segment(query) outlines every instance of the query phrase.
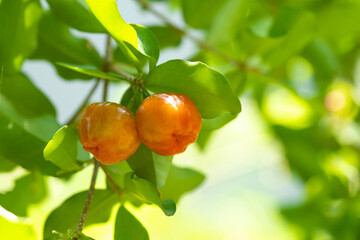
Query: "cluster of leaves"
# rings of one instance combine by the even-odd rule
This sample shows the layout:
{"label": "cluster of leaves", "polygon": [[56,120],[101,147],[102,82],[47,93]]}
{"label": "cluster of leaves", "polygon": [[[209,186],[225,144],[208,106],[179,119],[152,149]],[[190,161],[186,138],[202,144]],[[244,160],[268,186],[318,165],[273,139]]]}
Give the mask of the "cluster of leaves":
{"label": "cluster of leaves", "polygon": [[[360,20],[360,2],[343,0],[228,0],[222,1],[210,0],[181,0],[170,2],[173,7],[181,9],[186,23],[193,28],[205,31],[207,42],[227,56],[228,60],[203,47],[193,59],[200,60],[216,68],[228,77],[236,94],[247,91],[248,97],[257,102],[261,114],[270,129],[283,146],[283,150],[291,170],[300,177],[305,186],[306,200],[298,206],[284,207],[283,214],[291,223],[296,225],[304,239],[358,239],[360,219],[355,210],[359,205],[360,154],[359,141],[359,83],[358,68],[360,29],[356,23]],[[205,142],[211,134],[204,131],[200,138]],[[229,64],[229,58],[245,65]]]}
{"label": "cluster of leaves", "polygon": [[[0,43],[0,171],[10,171],[17,165],[29,170],[30,174],[17,181],[14,190],[1,196],[0,205],[20,216],[25,215],[27,205],[38,201],[47,193],[43,175],[67,177],[88,165],[89,159],[79,145],[76,130],[71,126],[61,128],[56,119],[54,107],[20,70],[24,59],[42,59],[52,63],[60,76],[67,80],[101,78],[111,81],[128,81],[132,83],[120,101],[134,112],[148,92],[166,91],[186,93],[196,102],[203,117],[202,128],[197,144],[204,150],[213,132],[233,119],[240,110],[240,105],[234,95],[246,94],[257,103],[261,114],[276,138],[283,146],[283,150],[291,170],[300,177],[305,186],[306,200],[298,206],[283,209],[284,216],[301,230],[306,240],[320,237],[349,240],[360,238],[357,227],[360,223],[357,211],[359,204],[359,158],[359,100],[355,97],[360,83],[356,74],[359,51],[360,29],[356,23],[360,20],[360,2],[352,0],[157,0],[182,13],[187,27],[202,31],[206,41],[197,41],[199,49],[190,60],[204,63],[173,60],[157,66],[159,50],[179,46],[188,33],[170,26],[149,26],[129,25],[122,20],[113,1],[47,0],[52,11],[44,11],[37,0],[0,0],[0,22],[2,27]],[[106,169],[124,194],[120,201],[128,201],[137,206],[144,202],[154,203],[168,215],[174,214],[174,205],[184,193],[195,188],[203,181],[204,176],[196,171],[173,166],[171,158],[158,156],[142,145],[128,161]],[[77,219],[67,219],[61,214],[69,212],[78,214],[87,195],[83,192],[71,197],[50,215],[44,230],[45,237],[51,237],[51,229],[64,233],[75,227]],[[93,33],[109,33],[117,43],[110,72],[101,71],[103,60],[87,40],[78,38],[71,33],[70,28]],[[125,229],[136,229],[146,240],[147,234],[130,212],[121,207],[117,216],[115,238],[126,235]],[[120,200],[109,184],[108,190],[96,190],[92,207],[103,201],[113,205]],[[107,220],[110,210],[105,205],[102,210],[91,207],[86,225]],[[32,198],[15,206],[10,201],[19,195],[23,185],[33,186]],[[151,11],[151,2],[138,0],[146,10]],[[44,159],[42,152],[46,145],[45,155],[49,162]],[[101,15],[105,7],[108,15]],[[56,131],[53,141],[47,144]]]}
{"label": "cluster of leaves", "polygon": [[[228,81],[222,74],[203,63],[180,60],[173,60],[157,65],[161,47],[169,46],[179,43],[178,38],[168,40],[169,28],[157,26],[147,28],[139,25],[126,23],[120,15],[115,0],[47,0],[50,10],[45,10],[38,0],[0,0],[0,24],[5,27],[1,30],[0,55],[1,76],[0,81],[0,172],[12,171],[17,165],[29,171],[29,174],[18,179],[13,190],[0,195],[0,205],[17,216],[26,216],[28,205],[41,201],[46,195],[47,185],[45,176],[49,176],[67,179],[94,162],[81,146],[76,129],[76,117],[67,125],[61,127],[56,118],[56,110],[43,93],[33,85],[30,79],[21,72],[21,66],[25,60],[42,59],[53,65],[59,75],[66,80],[81,79],[90,81],[96,78],[112,82],[128,81],[129,87],[119,102],[135,112],[143,99],[151,93],[164,92],[185,93],[196,103],[204,121],[204,130],[208,124],[212,130],[223,126],[229,118],[233,119],[241,110],[241,106]],[[110,166],[101,166],[107,177],[108,189],[96,189],[84,226],[107,221],[115,204],[128,202],[137,207],[146,204],[156,204],[168,217],[176,212],[176,204],[182,195],[198,187],[204,179],[204,175],[194,170],[178,167],[172,164],[173,157],[164,157],[154,153],[142,144],[135,154],[126,161]],[[76,194],[65,201],[48,216],[44,228],[44,239],[71,239],[75,233],[79,239],[90,239],[82,234],[74,232],[87,197],[87,190]],[[148,233],[139,221],[122,205],[117,212],[114,239],[148,239]],[[71,28],[85,32],[109,34],[116,42],[116,48],[112,49],[113,60],[103,59],[89,41],[73,35]]]}

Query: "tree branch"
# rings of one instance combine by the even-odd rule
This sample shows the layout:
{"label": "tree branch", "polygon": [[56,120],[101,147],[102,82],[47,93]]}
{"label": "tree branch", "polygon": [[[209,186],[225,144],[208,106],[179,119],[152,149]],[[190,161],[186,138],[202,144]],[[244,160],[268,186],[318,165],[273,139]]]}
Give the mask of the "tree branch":
{"label": "tree branch", "polygon": [[103,94],[103,101],[105,102],[107,100],[108,90],[109,81],[104,79],[104,83]]}
{"label": "tree branch", "polygon": [[211,52],[215,54],[226,61],[243,71],[248,71],[257,73],[261,71],[260,70],[247,65],[247,64],[236,59],[219,50],[219,49],[203,40],[196,37],[192,35],[188,32],[180,28],[175,25],[161,13],[159,12],[155,9],[150,6],[150,4],[143,0],[136,0],[142,7],[150,12],[161,20],[162,20],[164,24],[173,30],[180,35],[188,38],[194,42],[201,48],[204,50]]}
{"label": "tree branch", "polygon": [[96,160],[94,165],[94,169],[87,197],[81,216],[77,226],[74,233],[75,235],[73,238],[73,240],[77,240],[79,236],[78,237],[78,233],[82,231],[88,211],[90,207],[91,202],[95,188],[95,185],[98,171],[100,164],[100,162]]}
{"label": "tree branch", "polygon": [[[109,72],[111,63],[112,61],[113,56],[112,52],[111,41],[111,37],[108,33],[107,37],[106,46],[106,55],[104,59],[103,67],[102,68],[104,72]],[[107,100],[108,90],[109,81],[106,79],[104,79],[103,99],[104,103]]]}
{"label": "tree branch", "polygon": [[112,50],[111,41],[112,39],[110,34],[107,35],[106,44],[106,55],[104,61],[105,59],[104,64],[104,71],[109,71],[109,67],[111,63],[113,58],[113,54]]}

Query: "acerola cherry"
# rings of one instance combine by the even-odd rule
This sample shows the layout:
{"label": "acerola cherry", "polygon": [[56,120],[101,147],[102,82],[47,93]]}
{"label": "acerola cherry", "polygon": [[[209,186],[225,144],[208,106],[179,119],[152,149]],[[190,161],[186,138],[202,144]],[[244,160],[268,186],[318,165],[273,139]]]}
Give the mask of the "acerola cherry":
{"label": "acerola cherry", "polygon": [[189,97],[183,94],[165,93],[157,93],[145,99],[136,112],[136,124],[141,141],[154,152],[160,155],[168,156],[184,152],[188,145],[196,141],[201,127],[201,116],[199,110]]}
{"label": "acerola cherry", "polygon": [[137,133],[135,122],[135,118],[132,112],[128,109],[119,104],[103,102],[104,103],[93,103],[87,107],[83,116],[79,123],[78,127],[79,137],[85,151],[92,153],[97,160],[104,164],[114,164],[124,160],[131,156],[137,149],[140,144],[140,140]]}

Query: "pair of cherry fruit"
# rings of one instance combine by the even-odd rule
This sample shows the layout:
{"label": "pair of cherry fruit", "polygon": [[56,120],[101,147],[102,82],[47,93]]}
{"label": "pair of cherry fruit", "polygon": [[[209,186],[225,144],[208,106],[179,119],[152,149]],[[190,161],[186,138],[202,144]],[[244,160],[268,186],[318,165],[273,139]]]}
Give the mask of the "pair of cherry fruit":
{"label": "pair of cherry fruit", "polygon": [[104,164],[114,164],[127,159],[134,153],[142,141],[149,149],[158,154],[164,156],[168,156],[184,152],[188,145],[196,141],[201,127],[201,116],[199,110],[191,99],[187,96],[183,94],[167,93],[157,93],[146,98],[139,107],[136,113],[136,118],[130,110],[120,104],[105,102],[92,104],[87,107],[83,116],[79,123],[78,127],[79,137],[84,149],[88,152],[92,153],[96,159]]}

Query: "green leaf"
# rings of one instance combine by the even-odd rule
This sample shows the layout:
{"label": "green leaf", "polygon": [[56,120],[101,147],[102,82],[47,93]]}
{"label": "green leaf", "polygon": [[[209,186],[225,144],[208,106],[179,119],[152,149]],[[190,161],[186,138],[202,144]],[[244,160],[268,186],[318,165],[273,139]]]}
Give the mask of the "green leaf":
{"label": "green leaf", "polygon": [[324,154],[330,151],[334,151],[339,148],[339,145],[328,129],[326,129],[321,126],[314,125],[308,128],[297,130],[292,129],[280,126],[273,126],[273,129],[276,135],[283,145],[287,159],[291,168],[301,177],[306,180],[317,174],[322,172],[321,162],[323,161]]}
{"label": "green leaf", "polygon": [[236,115],[233,115],[229,113],[225,113],[215,118],[209,119],[202,119],[202,130],[211,131],[221,128],[231,121],[236,118]]}
{"label": "green leaf", "polygon": [[134,47],[130,46],[130,50],[132,55],[137,59],[135,64],[134,61],[125,53],[124,53],[120,47],[115,48],[113,55],[114,62],[112,67],[120,69],[131,75],[139,75],[139,72],[144,71],[143,66],[147,66],[146,65],[149,60],[149,57],[141,53],[134,48]]}
{"label": "green leaf", "polygon": [[38,239],[38,237],[33,227],[33,224],[25,223],[16,221],[12,221],[0,215],[0,234],[2,239],[15,239],[30,240],[34,240]]}
{"label": "green leaf", "polygon": [[114,240],[125,240],[129,239],[134,240],[148,240],[149,238],[147,231],[137,218],[132,215],[124,206],[121,206],[118,211],[116,218],[114,233]]}
{"label": "green leaf", "polygon": [[166,92],[183,93],[190,97],[194,102],[200,111],[202,118],[214,118],[224,113],[229,112],[234,115],[238,114],[241,110],[241,105],[239,100],[233,92],[227,79],[218,72],[210,68],[206,65],[200,62],[190,62],[182,60],[172,60],[156,67],[145,80],[145,86],[150,90],[154,92]]}
{"label": "green leaf", "polygon": [[201,151],[204,151],[206,148],[206,146],[211,138],[213,131],[211,130],[200,130],[198,137],[196,141],[197,146],[199,147]]}
{"label": "green leaf", "polygon": [[246,73],[247,72],[240,71],[239,69],[235,69],[235,70],[229,72],[225,75],[226,77],[229,81],[231,87],[236,96],[240,96],[246,89],[248,84],[248,77]]}
{"label": "green leaf", "polygon": [[215,118],[209,119],[202,119],[202,123],[200,132],[199,133],[198,138],[196,142],[201,149],[204,150],[207,143],[212,134],[212,132],[220,128],[221,128],[236,118],[236,115],[233,115],[229,113],[225,113]]}
{"label": "green leaf", "polygon": [[[206,119],[202,118],[201,130],[200,131],[198,138],[196,142],[200,148],[200,149],[204,150],[207,143],[211,136],[213,131],[223,127],[224,126],[233,120],[237,117],[237,115],[233,115],[230,113],[224,113],[219,116],[211,119]],[[240,92],[238,88],[233,89],[236,93]],[[234,84],[236,87],[236,82],[235,84],[233,80],[231,83],[233,88]]]}
{"label": "green leaf", "polygon": [[176,204],[173,200],[169,199],[162,202],[162,209],[164,212],[166,216],[173,216],[175,214],[176,210]]}
{"label": "green leaf", "polygon": [[[267,4],[261,1],[245,0],[227,0],[213,20],[208,36],[207,42],[214,46],[222,52],[230,56],[235,59],[245,62],[255,57],[257,61],[259,56],[251,53],[255,52],[259,52],[268,47],[272,42],[267,38],[261,38],[252,32],[252,26],[258,24],[258,22],[265,22],[265,25],[270,25],[272,21],[265,21],[273,14]],[[209,56],[205,56],[211,60],[211,62],[222,65],[229,62],[223,59],[207,54]],[[262,26],[262,31],[268,33],[268,26],[264,31]],[[264,39],[265,43],[259,43],[257,42]]]}
{"label": "green leaf", "polygon": [[[64,202],[50,214],[45,223],[43,235],[44,235],[44,238],[50,238],[52,235],[52,230],[60,232],[66,232],[70,229],[73,230],[75,229],[80,218],[81,213],[87,197],[88,191],[83,191],[85,192],[78,193],[69,198]],[[105,222],[109,219],[113,206],[118,202],[118,197],[113,193],[107,190],[95,190],[85,223],[85,227],[97,223],[101,223]]]}
{"label": "green leaf", "polygon": [[182,0],[182,7],[184,19],[188,25],[194,28],[209,28],[213,22],[214,18],[226,1],[212,0],[199,0],[195,1],[191,0]]}
{"label": "green leaf", "polygon": [[60,127],[56,120],[53,116],[46,115],[39,117],[28,118],[20,115],[6,98],[0,94],[0,154],[6,158],[18,164],[23,167],[32,171],[36,170],[40,170],[43,174],[55,176],[60,176],[58,172],[60,169],[53,164],[45,160],[42,153],[45,146],[50,139],[53,133]]}
{"label": "green leaf", "polygon": [[152,26],[147,28],[153,32],[153,33],[157,39],[159,44],[160,49],[166,48],[169,47],[175,47],[181,44],[181,35],[174,30],[166,26]]}
{"label": "green leaf", "polygon": [[13,170],[17,165],[13,162],[4,157],[5,156],[0,155],[0,173],[4,172],[8,172]]}
{"label": "green leaf", "polygon": [[181,197],[186,193],[191,191],[195,189],[204,181],[205,177],[204,175],[198,172],[191,169],[185,168],[181,168],[173,165],[171,168],[168,179],[165,185],[160,190],[162,195],[162,199],[166,200],[171,199],[178,202]]}
{"label": "green leaf", "polygon": [[125,184],[128,189],[135,195],[148,203],[152,203],[155,204],[161,208],[161,201],[159,193],[156,188],[154,184],[147,180],[142,178],[135,178],[132,173],[128,173],[125,179]]}
{"label": "green leaf", "polygon": [[[228,48],[229,49],[234,50],[232,44],[228,43],[232,41],[234,36],[236,32],[243,28],[249,21],[247,21],[250,14],[256,13],[255,9],[250,7],[252,4],[256,4],[260,1],[246,0],[241,1],[237,0],[228,0],[219,10],[212,22],[211,27],[209,31],[209,35],[208,39],[209,43],[226,48],[227,52],[229,52]],[[263,4],[261,4],[262,8],[265,9]]]}
{"label": "green leaf", "polygon": [[81,143],[79,138],[77,136],[77,160],[81,162],[88,162],[90,157],[89,153],[85,151]]}
{"label": "green leaf", "polygon": [[160,208],[162,209],[166,216],[171,216],[175,214],[176,210],[176,206],[174,202],[174,201],[169,199],[163,202],[162,202],[160,198],[160,194],[154,184],[153,184],[149,181],[145,179],[139,178],[134,178],[134,174],[133,173],[129,173],[125,178],[125,183],[130,192],[140,199],[147,203],[152,203],[156,205]]}
{"label": "green leaf", "polygon": [[146,179],[152,183],[160,189],[165,183],[172,163],[173,156],[169,156],[167,157],[159,155],[153,152],[147,147],[142,143],[137,150],[127,161],[135,173],[138,177]]}
{"label": "green leaf", "polygon": [[131,172],[132,172],[132,170],[126,161],[123,161],[116,164],[110,165],[106,165],[102,166],[105,167],[107,169],[109,174],[116,184],[122,189],[126,188],[125,187],[125,175],[126,175]]}
{"label": "green leaf", "polygon": [[43,176],[38,172],[33,172],[16,180],[14,189],[4,194],[0,194],[0,205],[7,210],[18,216],[27,216],[27,209],[29,205],[40,202],[46,195],[47,190],[45,181]]}
{"label": "green leaf", "polygon": [[106,33],[105,29],[99,22],[91,12],[90,12],[85,0],[47,0],[50,6],[53,13],[63,21],[71,27],[76,29],[80,31],[96,33]]}
{"label": "green leaf", "polygon": [[115,0],[104,0],[100,1],[96,0],[86,0],[89,7],[95,16],[99,21],[112,36],[117,42],[127,42],[137,49],[138,47],[138,38],[136,32],[133,27],[132,27],[123,20],[120,14]]}
{"label": "green leaf", "polygon": [[115,40],[121,50],[125,56],[137,69],[140,73],[143,70],[138,59],[138,56],[134,55],[134,50],[138,50],[138,37],[136,32],[134,28],[125,22],[122,18],[120,14],[115,0],[105,0],[101,1],[95,0],[86,0],[87,3],[90,9],[99,21]]}
{"label": "green leaf", "polygon": [[106,73],[98,69],[94,66],[88,65],[77,65],[65,63],[58,62],[57,65],[64,67],[73,71],[77,72],[90,76],[98,78],[105,79],[113,81],[129,81],[116,74],[112,73]]}
{"label": "green leaf", "polygon": [[52,236],[49,238],[44,238],[44,240],[73,240],[75,236],[80,240],[96,240],[92,238],[87,236],[81,232],[75,234],[69,230],[66,234],[58,232],[54,230],[52,233]]}
{"label": "green leaf", "polygon": [[360,30],[355,23],[360,21],[360,17],[359,13],[360,9],[360,6],[357,1],[341,2],[343,1],[335,1],[328,4],[324,5],[323,10],[316,13],[317,27],[317,35],[328,42],[332,43],[331,46],[334,49],[335,53],[342,54],[352,50],[352,47],[356,47],[358,43],[357,40],[360,34]]}
{"label": "green leaf", "polygon": [[138,51],[149,58],[150,64],[150,69],[151,69],[156,66],[156,64],[158,60],[160,52],[159,45],[158,41],[153,33],[147,28],[143,26],[135,24],[131,24],[131,25],[136,31],[138,38],[139,42],[138,43]]}
{"label": "green leaf", "polygon": [[[244,5],[244,12],[246,19],[241,20],[242,27],[238,26],[239,24],[234,23],[233,28],[228,30],[231,33],[225,34],[221,34],[221,26],[212,33],[212,37],[219,48],[223,51],[237,59],[241,59],[247,61],[254,57],[259,59],[258,65],[262,67],[266,66],[272,68],[281,66],[291,57],[301,52],[306,45],[313,39],[317,31],[316,19],[312,13],[307,11],[294,9],[292,10],[293,14],[286,12],[286,8],[280,13],[279,18],[284,20],[275,20],[279,21],[273,24],[271,30],[271,17],[264,17],[265,14],[260,11],[266,11],[263,7],[252,9],[251,5],[258,1],[247,1],[249,6]],[[258,10],[257,14],[252,21],[247,21],[252,16],[246,16],[247,12],[253,12],[255,15]],[[292,18],[287,24],[285,20],[287,14],[290,14]],[[264,26],[258,23],[265,22]],[[227,44],[231,42],[234,44]],[[260,30],[255,29],[260,28]]]}
{"label": "green leaf", "polygon": [[43,152],[46,160],[50,161],[62,169],[68,171],[76,170],[80,170],[82,168],[77,163],[77,142],[79,141],[79,137],[76,129],[68,126],[64,126],[58,130],[53,137],[48,143],[45,148]]}
{"label": "green leaf", "polygon": [[[326,234],[323,235],[325,239],[331,236],[334,239],[352,240],[358,238],[358,232],[356,231],[359,220],[356,214],[353,210],[358,203],[360,197],[350,198],[346,197],[337,198],[329,194],[327,190],[333,187],[334,182],[331,182],[331,180],[328,176],[324,176],[322,179],[318,176],[313,178],[312,185],[315,184],[321,192],[319,187],[326,191],[328,195],[312,198],[307,198],[306,202],[300,205],[287,207],[280,212],[291,224],[295,224],[300,227],[305,234],[304,237],[311,239],[318,230],[319,229],[326,229]],[[322,238],[320,234],[317,235]]]}
{"label": "green leaf", "polygon": [[309,61],[312,65],[314,70],[316,79],[319,80],[323,80],[325,85],[331,84],[329,80],[335,76],[340,73],[340,64],[339,60],[331,48],[328,43],[321,39],[314,39],[304,50],[304,55]]}
{"label": "green leaf", "polygon": [[311,13],[305,12],[300,12],[297,20],[293,25],[291,29],[283,37],[279,39],[274,46],[268,49],[268,51],[263,54],[263,59],[265,63],[272,67],[276,67],[283,63],[287,60],[292,56],[300,52],[308,43],[312,41],[317,31],[316,26],[315,17]]}
{"label": "green leaf", "polygon": [[92,238],[83,234],[84,233],[79,233],[79,237],[80,235],[79,240],[96,240]]}
{"label": "green leaf", "polygon": [[0,4],[0,69],[4,69],[5,72],[12,73],[19,71],[25,59],[27,59],[34,49],[35,49],[37,40],[36,38],[38,22],[42,13],[42,9],[39,0],[2,0]]}
{"label": "green leaf", "polygon": [[21,73],[14,74],[4,74],[2,82],[0,79],[0,94],[2,94],[8,99],[12,102],[17,111],[23,115],[31,117],[43,115],[48,114],[56,116],[56,112],[54,107],[47,97],[35,86],[27,76]]}
{"label": "green leaf", "polygon": [[224,126],[236,118],[236,115],[233,115],[229,113],[225,113],[215,118],[209,119],[202,119],[201,129],[198,136],[196,142],[202,151],[203,150],[205,149],[207,143],[211,136],[213,131],[223,127]]}
{"label": "green leaf", "polygon": [[[18,113],[12,105],[4,96],[0,95],[0,113],[1,113],[0,117],[4,118],[7,117],[11,119],[14,124],[17,124],[22,126],[24,130],[28,131],[28,132],[42,140],[51,140],[52,134],[56,132],[57,128],[59,128],[59,125],[53,116],[47,115],[39,117],[33,118],[35,117],[29,118],[25,117]],[[14,126],[8,126],[10,130]]]}
{"label": "green leaf", "polygon": [[[119,47],[115,50],[114,54],[114,58],[117,62],[121,63],[126,66],[121,66],[121,69],[126,71],[128,68],[128,72],[133,72],[132,66],[136,67],[138,72],[147,70],[143,68],[149,63],[150,70],[155,67],[159,57],[160,52],[159,45],[158,41],[155,36],[151,30],[143,26],[135,24],[130,24],[136,31],[138,39],[138,49],[131,45],[125,42],[126,52],[124,50],[124,46],[119,45]],[[126,51],[128,51],[136,58],[135,62],[131,59]]]}
{"label": "green leaf", "polygon": [[139,89],[132,86],[126,90],[121,99],[120,104],[129,108],[135,115],[138,108],[141,104],[143,100],[145,97],[144,93],[139,91]]}
{"label": "green leaf", "polygon": [[283,35],[287,34],[296,22],[301,14],[299,9],[294,8],[286,6],[282,6],[279,11],[279,12],[276,17],[272,26],[269,31],[269,36],[274,38],[283,36]]}
{"label": "green leaf", "polygon": [[53,64],[60,76],[66,79],[91,79],[91,77],[65,69],[55,64],[58,62],[66,62],[71,64],[92,65],[100,68],[102,61],[101,57],[91,43],[87,40],[76,37],[71,33],[69,27],[63,23],[55,16],[49,13],[48,13],[43,16],[40,23],[38,36],[39,46],[31,57],[35,59],[43,59],[48,61]]}

